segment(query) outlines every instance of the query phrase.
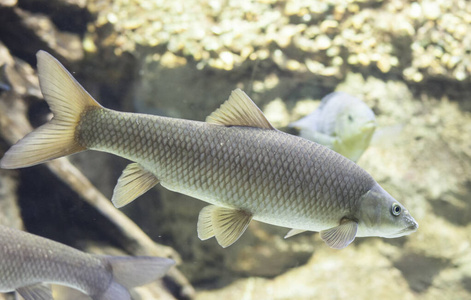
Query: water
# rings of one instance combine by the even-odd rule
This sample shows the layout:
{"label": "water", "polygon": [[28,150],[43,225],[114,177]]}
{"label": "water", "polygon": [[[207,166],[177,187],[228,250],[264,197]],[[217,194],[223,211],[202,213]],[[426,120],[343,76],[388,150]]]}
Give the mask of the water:
{"label": "water", "polygon": [[[198,214],[204,203],[158,186],[121,210],[157,243],[172,247],[183,259],[178,269],[196,290],[195,294],[172,274],[165,289],[156,289],[156,284],[135,292],[135,299],[152,299],[160,295],[180,299],[189,294],[199,299],[471,299],[470,203],[471,181],[470,46],[469,38],[471,5],[468,1],[352,1],[347,4],[342,1],[116,1],[111,5],[104,0],[66,6],[66,0],[40,7],[32,1],[21,1],[17,4],[0,3],[0,66],[6,63],[15,67],[5,70],[11,90],[0,89],[0,154],[30,129],[26,125],[29,118],[35,126],[50,117],[40,96],[36,78],[28,64],[35,68],[35,52],[42,48],[57,57],[101,104],[110,108],[198,120],[202,120],[226,100],[233,89],[240,88],[246,91],[278,129],[314,110],[322,97],[333,91],[345,91],[363,100],[375,112],[379,130],[400,125],[401,132],[379,137],[379,142],[373,142],[358,162],[392,195],[407,207],[420,226],[416,233],[398,239],[360,238],[341,251],[328,248],[315,233],[304,233],[289,239],[282,239],[288,230],[252,221],[247,231],[233,246],[223,250],[214,240],[200,241],[195,233]],[[118,228],[122,221],[111,221],[86,197],[105,199],[75,187],[65,174],[44,165],[15,171],[0,170],[0,221],[13,227],[24,227],[29,231],[91,252],[141,254],[150,250]],[[110,198],[117,179],[128,162],[118,157],[95,152],[84,152],[69,158],[105,197]],[[48,30],[42,31],[33,25],[40,24]],[[46,32],[66,33],[52,36]],[[66,297],[66,291],[55,298]],[[27,62],[14,61],[12,56]]]}

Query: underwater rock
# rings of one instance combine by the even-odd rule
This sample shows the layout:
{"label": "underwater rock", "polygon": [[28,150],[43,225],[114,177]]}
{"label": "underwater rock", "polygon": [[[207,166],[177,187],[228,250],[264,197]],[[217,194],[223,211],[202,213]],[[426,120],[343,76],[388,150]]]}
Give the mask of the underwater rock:
{"label": "underwater rock", "polygon": [[[409,289],[407,283],[398,271],[389,260],[376,251],[375,247],[362,245],[338,251],[334,251],[326,249],[318,249],[306,265],[298,267],[272,279],[255,278],[241,279],[218,291],[202,291],[197,295],[196,300],[229,299],[273,299],[357,299],[414,299],[414,295]],[[376,240],[371,243],[377,247],[383,247],[382,243]]]}
{"label": "underwater rock", "polygon": [[21,219],[20,210],[18,203],[17,190],[17,181],[16,174],[4,170],[0,170],[0,224],[19,229],[23,229],[23,224]]}
{"label": "underwater rock", "polygon": [[471,4],[463,0],[443,1],[425,1],[420,4],[414,2],[352,1],[348,3],[330,0],[326,3],[314,4],[310,1],[265,1],[254,3],[244,1],[228,6],[221,6],[212,1],[190,1],[171,3],[163,2],[158,4],[150,0],[132,1],[119,0],[110,5],[105,1],[89,1],[87,8],[91,15],[96,14],[97,19],[88,25],[84,43],[85,49],[91,53],[105,51],[108,55],[100,56],[111,64],[125,53],[132,53],[141,65],[148,56],[163,57],[169,50],[175,57],[174,61],[193,61],[198,70],[208,69],[212,71],[233,70],[237,73],[245,72],[248,65],[258,65],[260,61],[269,66],[274,63],[283,70],[297,76],[312,76],[313,80],[329,80],[330,87],[341,81],[348,70],[356,70],[367,74],[373,72],[383,77],[402,76],[408,81],[415,84],[426,84],[430,81],[443,78],[458,83],[470,81],[469,45],[466,34],[470,30]]}
{"label": "underwater rock", "polygon": [[3,8],[0,5],[0,36],[4,44],[14,53],[31,63],[35,61],[35,54],[38,49],[43,49],[56,54],[61,58],[70,61],[75,61],[83,58],[83,52],[80,37],[76,34],[58,30],[48,17],[42,14],[32,13],[16,6]]}
{"label": "underwater rock", "polygon": [[49,18],[60,31],[65,32],[81,34],[86,30],[87,23],[93,19],[93,17],[89,12],[87,8],[87,3],[91,1],[83,0],[21,0],[18,5],[21,9],[45,15]]}
{"label": "underwater rock", "polygon": [[39,86],[39,82],[34,70],[29,64],[17,58],[12,57],[4,44],[0,42],[0,92],[5,92],[4,97],[12,96],[23,97],[27,97],[40,99],[42,96]]}
{"label": "underwater rock", "polygon": [[56,10],[61,11],[66,14],[73,14],[73,11],[67,11],[67,9],[73,9],[74,7],[82,9],[86,8],[87,0],[21,0],[21,6],[31,8],[29,9],[34,9],[33,6],[37,7],[42,6],[45,10],[44,6],[52,7],[56,7]]}
{"label": "underwater rock", "polygon": [[[23,224],[20,213],[20,208],[18,204],[17,188],[18,184],[18,176],[17,172],[11,172],[0,169],[0,224],[19,229],[23,229]],[[6,86],[2,89],[0,89],[0,109],[3,109],[3,103],[8,102],[7,98],[11,97],[8,92],[17,87],[15,83],[11,83],[12,79],[6,77],[5,70],[6,66],[10,67],[14,64],[13,60],[8,51],[0,41],[0,67],[0,85]],[[0,132],[5,132],[9,124],[3,117],[0,121]],[[0,153],[3,157],[3,153],[7,150],[7,144],[0,140]],[[4,298],[1,294],[0,299]]]}
{"label": "underwater rock", "polygon": [[18,0],[0,0],[0,6],[12,6],[16,5],[17,1]]}

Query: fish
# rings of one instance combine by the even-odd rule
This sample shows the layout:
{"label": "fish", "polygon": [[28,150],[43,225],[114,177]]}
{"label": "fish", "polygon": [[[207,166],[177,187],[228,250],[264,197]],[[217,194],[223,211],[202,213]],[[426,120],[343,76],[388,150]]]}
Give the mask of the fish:
{"label": "fish", "polygon": [[308,115],[303,118],[288,125],[288,127],[299,129],[299,135],[302,137],[324,145],[355,162],[357,162],[368,147],[375,132],[377,125],[374,112],[361,100],[344,92],[334,92],[325,96],[322,100],[318,108]]}
{"label": "fish", "polygon": [[206,118],[205,122],[117,111],[101,107],[55,58],[42,50],[37,53],[39,78],[41,90],[54,115],[50,121],[27,135],[8,150],[0,161],[0,167],[10,169],[32,166],[56,158],[90,149],[115,154],[131,161],[119,178],[110,201],[118,208],[126,205],[159,183],[165,188],[210,203],[199,212],[197,223],[197,234],[202,241],[214,237],[221,247],[228,247],[238,240],[253,220],[291,229],[286,237],[305,231],[320,232],[320,237],[330,247],[340,249],[348,245],[357,237],[367,236],[398,237],[415,231],[419,226],[407,209],[384,190],[365,170],[341,155],[317,143],[276,130],[252,100],[240,89],[233,90],[227,101]]}
{"label": "fish", "polygon": [[156,257],[136,256],[116,256],[94,255],[80,251],[76,249],[52,240],[6,226],[0,225],[0,293],[17,291],[26,300],[38,300],[53,299],[51,288],[48,284],[56,284],[70,287],[78,290],[88,295],[95,300],[126,300],[131,299],[128,289],[149,283],[163,276],[174,263],[171,259]]}

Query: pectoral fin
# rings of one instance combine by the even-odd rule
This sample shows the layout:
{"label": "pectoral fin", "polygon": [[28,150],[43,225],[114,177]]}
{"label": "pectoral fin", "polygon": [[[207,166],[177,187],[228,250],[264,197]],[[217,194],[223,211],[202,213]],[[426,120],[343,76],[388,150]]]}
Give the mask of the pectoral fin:
{"label": "pectoral fin", "polygon": [[229,246],[239,239],[239,238],[244,232],[248,226],[252,218],[252,214],[243,210],[229,208],[225,208],[211,205],[202,209],[199,215],[197,228],[198,232],[198,236],[201,240],[205,240],[215,236],[219,244],[224,248]]}
{"label": "pectoral fin", "polygon": [[49,285],[41,284],[34,284],[36,285],[32,285],[19,288],[16,291],[26,300],[53,300],[52,292],[50,287]]}
{"label": "pectoral fin", "polygon": [[118,180],[118,182],[114,190],[112,198],[112,203],[118,208],[126,205],[159,183],[159,180],[150,172],[144,169],[140,164],[136,163],[132,163],[127,166]]}
{"label": "pectoral fin", "polygon": [[345,219],[347,220],[342,221],[340,225],[336,227],[321,231],[320,235],[323,241],[331,248],[340,249],[344,248],[350,244],[355,238],[357,231],[358,223],[352,220]]}
{"label": "pectoral fin", "polygon": [[307,230],[295,229],[291,229],[284,237],[285,239],[301,233],[306,231]]}

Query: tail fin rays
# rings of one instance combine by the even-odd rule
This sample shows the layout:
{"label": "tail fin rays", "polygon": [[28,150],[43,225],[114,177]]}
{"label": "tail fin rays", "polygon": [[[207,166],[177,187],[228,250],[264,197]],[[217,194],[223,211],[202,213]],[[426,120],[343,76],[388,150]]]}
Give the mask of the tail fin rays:
{"label": "tail fin rays", "polygon": [[27,135],[7,151],[0,162],[0,167],[6,169],[12,169],[26,167],[36,165],[56,158],[85,150],[85,149],[76,143],[74,139],[74,128],[68,128],[59,123],[53,120]]}
{"label": "tail fin rays", "polygon": [[42,163],[59,157],[68,155],[85,150],[86,148],[78,144],[75,139],[75,129],[80,120],[81,115],[87,108],[94,107],[101,107],[57,60],[45,51],[39,51],[37,54],[39,78],[41,90],[54,115],[53,119],[44,125],[38,128],[26,136],[8,150],[0,162],[0,167],[10,169],[26,167]]}
{"label": "tail fin rays", "polygon": [[95,300],[102,300],[131,299],[129,294],[128,289],[149,283],[165,275],[168,270],[175,262],[170,259],[158,257],[143,257],[145,256],[131,257],[105,256],[99,256],[106,263],[110,265],[112,271],[113,279],[105,292],[101,295],[91,296]]}
{"label": "tail fin rays", "polygon": [[64,67],[59,61],[46,52],[41,50],[37,54],[39,78],[41,90],[53,113],[55,118],[60,119],[74,119],[78,120],[84,108],[91,106],[96,106],[101,107]]}
{"label": "tail fin rays", "polygon": [[175,262],[171,259],[159,257],[148,257],[144,256],[132,257],[127,257],[105,256],[104,259],[109,262],[112,268],[114,280],[128,289],[146,284],[155,280],[165,275],[168,270]]}

